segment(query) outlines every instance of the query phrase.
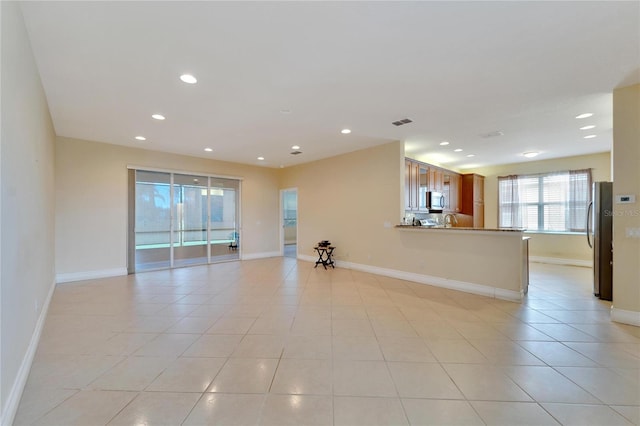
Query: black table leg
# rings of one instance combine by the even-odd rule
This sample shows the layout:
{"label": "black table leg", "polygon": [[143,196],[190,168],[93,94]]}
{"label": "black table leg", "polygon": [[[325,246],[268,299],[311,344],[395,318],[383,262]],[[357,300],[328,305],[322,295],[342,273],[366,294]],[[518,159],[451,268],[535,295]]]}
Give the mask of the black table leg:
{"label": "black table leg", "polygon": [[314,269],[319,265],[317,264],[322,264],[326,271],[328,265],[333,267],[335,270],[335,265],[332,256],[333,251],[335,247],[313,247],[318,252],[319,257],[315,264]]}

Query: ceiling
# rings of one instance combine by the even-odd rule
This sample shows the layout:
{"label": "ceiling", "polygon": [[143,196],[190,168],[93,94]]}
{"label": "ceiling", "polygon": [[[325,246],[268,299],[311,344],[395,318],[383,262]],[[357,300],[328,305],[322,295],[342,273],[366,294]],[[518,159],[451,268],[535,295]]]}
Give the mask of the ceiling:
{"label": "ceiling", "polygon": [[[408,156],[458,169],[525,161],[524,151],[537,151],[540,159],[609,151],[612,143],[612,89],[640,82],[640,2],[634,2],[208,2],[21,2],[25,20],[57,135],[268,167],[286,167],[398,140],[403,141]],[[184,84],[178,77],[185,72],[196,76],[198,84]],[[392,122],[408,117],[411,123],[395,127]],[[580,120],[574,117],[587,111],[594,116]],[[150,117],[157,112],[167,117],[161,122]],[[300,145],[301,155],[291,155],[293,145]],[[579,130],[584,125],[596,125],[593,130]]]}

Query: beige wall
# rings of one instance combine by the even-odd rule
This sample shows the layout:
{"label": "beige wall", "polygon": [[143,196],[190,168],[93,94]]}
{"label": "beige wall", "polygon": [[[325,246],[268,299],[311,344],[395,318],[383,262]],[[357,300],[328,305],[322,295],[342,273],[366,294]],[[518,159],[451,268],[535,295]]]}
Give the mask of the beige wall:
{"label": "beige wall", "polygon": [[613,94],[613,107],[614,131],[613,154],[614,181],[613,188],[614,195],[635,194],[637,202],[633,204],[613,204],[614,213],[613,224],[614,229],[613,292],[613,305],[612,318],[618,321],[635,323],[640,326],[640,238],[628,238],[625,231],[629,228],[640,229],[640,84],[615,90]]}
{"label": "beige wall", "polygon": [[271,255],[279,253],[279,203],[278,170],[139,149],[58,137],[56,145],[56,273],[60,275],[89,272],[125,270],[127,258],[127,165],[198,173],[242,177],[241,215],[242,231],[242,255],[246,257]]}
{"label": "beige wall", "polygon": [[[489,228],[495,228],[498,224],[498,176],[514,174],[540,173],[564,170],[570,170],[591,168],[593,181],[611,181],[611,156],[609,152],[604,153],[527,162],[472,169],[463,171],[464,173],[471,172],[477,173],[485,176],[485,226]],[[540,257],[573,260],[583,263],[592,261],[592,252],[586,241],[586,237],[582,235],[538,234],[527,234],[532,237],[530,241],[530,255]]]}
{"label": "beige wall", "polygon": [[521,284],[520,238],[516,235],[507,236],[503,233],[480,234],[463,231],[438,231],[400,230],[392,227],[399,224],[403,215],[404,151],[401,143],[395,142],[282,170],[281,187],[298,187],[298,255],[313,258],[313,247],[320,240],[329,240],[336,246],[335,255],[337,261],[360,267],[365,266],[377,273],[401,272],[394,275],[419,280],[421,275],[436,278],[432,283],[447,286],[458,282],[479,284],[488,288],[498,287],[515,292],[519,291]]}
{"label": "beige wall", "polygon": [[[243,254],[279,253],[279,189],[296,187],[298,191],[298,254],[315,260],[313,246],[320,240],[327,239],[337,246],[336,259],[355,265],[419,275],[516,291],[520,288],[518,240],[508,244],[505,235],[448,234],[443,233],[417,234],[393,228],[402,216],[404,157],[402,143],[395,142],[286,169],[271,169],[227,163],[80,140],[58,138],[56,145],[56,272],[61,275],[87,272],[124,270],[126,265],[127,199],[127,165],[131,165],[243,177],[242,196]],[[461,262],[472,267],[459,268]]]}
{"label": "beige wall", "polygon": [[[400,223],[401,214],[401,199],[400,182],[404,166],[400,161],[403,149],[399,141],[368,149],[288,168],[282,170],[281,188],[298,187],[298,253],[305,255],[313,255],[313,247],[318,241],[329,240],[339,248],[336,252],[338,258],[364,264],[380,264],[386,257],[387,249],[384,242],[394,231],[383,226],[386,221],[394,225]],[[384,240],[377,244],[379,238]]]}
{"label": "beige wall", "polygon": [[0,5],[1,17],[1,62],[2,66],[1,87],[1,120],[2,124],[0,172],[1,192],[1,271],[0,282],[1,316],[1,380],[0,384],[2,425],[11,423],[37,342],[30,343],[39,325],[54,281],[54,150],[55,135],[45,97],[18,3],[2,1]]}

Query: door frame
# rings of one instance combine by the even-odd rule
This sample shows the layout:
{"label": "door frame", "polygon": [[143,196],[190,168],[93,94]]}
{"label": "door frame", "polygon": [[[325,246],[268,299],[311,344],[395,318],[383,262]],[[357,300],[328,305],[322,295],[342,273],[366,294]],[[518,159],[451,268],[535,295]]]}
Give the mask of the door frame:
{"label": "door frame", "polygon": [[[280,256],[284,256],[284,248],[285,244],[284,233],[284,192],[295,192],[297,201],[298,199],[298,187],[292,187],[290,188],[280,189],[279,196],[279,226],[280,230],[279,234],[280,248]],[[296,206],[296,259],[297,257],[297,244],[299,239],[298,236],[298,225],[299,219],[298,200]]]}
{"label": "door frame", "polygon": [[[143,166],[128,163],[127,168],[127,274],[133,274],[140,272],[147,272],[147,270],[143,271],[136,271],[135,252],[136,254],[135,237],[136,179],[136,171],[166,173],[170,175],[170,194],[171,202],[173,202],[174,180],[174,174],[189,175],[207,178],[207,188],[210,189],[212,180],[216,178],[234,180],[238,182],[238,187],[236,197],[236,231],[242,236],[242,190],[244,178],[240,176],[204,173],[178,169],[172,169]],[[219,262],[212,262],[212,258],[210,250],[210,234],[209,223],[211,214],[210,209],[210,194],[207,194],[207,266]],[[159,270],[170,270],[175,268],[173,256],[173,230],[171,227],[169,251],[170,253],[169,268],[148,269],[148,271]],[[238,261],[243,260],[243,248],[241,244],[238,249],[238,258],[230,261]],[[172,227],[174,218],[173,215],[173,206],[170,207],[170,222]],[[220,262],[225,262],[230,260],[223,260]]]}

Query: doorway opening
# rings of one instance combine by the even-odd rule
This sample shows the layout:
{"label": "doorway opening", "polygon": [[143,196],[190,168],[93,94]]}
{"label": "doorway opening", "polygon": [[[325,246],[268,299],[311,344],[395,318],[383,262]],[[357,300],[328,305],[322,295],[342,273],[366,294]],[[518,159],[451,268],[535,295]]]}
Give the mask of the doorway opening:
{"label": "doorway opening", "polygon": [[298,208],[298,196],[296,187],[289,189],[280,190],[281,206],[281,252],[284,257],[297,258]]}

